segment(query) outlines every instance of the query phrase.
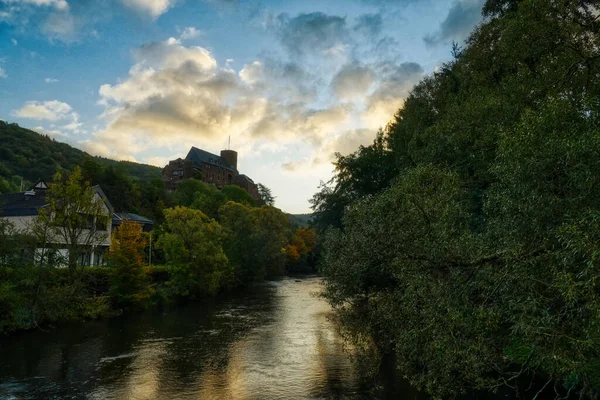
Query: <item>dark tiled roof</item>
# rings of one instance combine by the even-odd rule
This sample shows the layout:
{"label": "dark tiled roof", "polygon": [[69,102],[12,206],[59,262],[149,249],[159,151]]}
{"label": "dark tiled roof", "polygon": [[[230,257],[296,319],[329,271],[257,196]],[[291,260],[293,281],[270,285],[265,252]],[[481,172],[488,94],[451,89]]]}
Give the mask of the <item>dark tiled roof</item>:
{"label": "dark tiled roof", "polygon": [[[47,205],[46,198],[46,190],[37,190],[28,192],[10,193],[0,195],[0,217],[19,216],[31,216],[38,215],[38,209]],[[105,203],[111,213],[113,212],[112,206],[100,186],[92,186],[92,190],[96,191]],[[26,195],[26,193],[35,193],[32,195]]]}
{"label": "dark tiled roof", "polygon": [[235,170],[225,159],[220,156],[216,155],[195,147],[192,147],[186,156],[186,160],[190,160],[196,165],[200,166],[202,162],[217,166],[223,168],[233,171]]}
{"label": "dark tiled roof", "polygon": [[32,216],[38,214],[38,209],[46,205],[47,203],[45,199],[46,191],[38,191],[33,195],[25,195],[26,192],[12,193],[4,194],[0,195],[0,217],[19,216]]}
{"label": "dark tiled roof", "polygon": [[118,225],[123,220],[128,220],[144,224],[153,224],[155,223],[151,220],[145,217],[132,213],[114,213],[113,216],[113,223],[117,222]]}
{"label": "dark tiled roof", "polygon": [[248,181],[250,183],[254,184],[254,181],[246,175],[244,174],[240,174],[239,173],[238,178],[241,179]]}

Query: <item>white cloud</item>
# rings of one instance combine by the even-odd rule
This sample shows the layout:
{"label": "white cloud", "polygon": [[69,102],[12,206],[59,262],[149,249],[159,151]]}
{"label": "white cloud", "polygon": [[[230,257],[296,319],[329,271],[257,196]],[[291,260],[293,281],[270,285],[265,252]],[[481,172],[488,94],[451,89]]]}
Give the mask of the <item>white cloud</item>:
{"label": "white cloud", "polygon": [[[99,103],[105,107],[101,117],[106,126],[80,144],[90,153],[124,159],[131,158],[162,165],[166,159],[156,157],[168,148],[174,155],[183,152],[180,147],[197,146],[217,151],[231,134],[239,153],[258,159],[264,156],[280,159],[273,164],[274,169],[285,160],[284,170],[307,176],[328,168],[335,152],[346,154],[371,143],[378,129],[391,120],[414,84],[422,77],[423,69],[419,64],[390,61],[377,61],[361,64],[355,62],[343,64],[340,69],[307,70],[304,63],[263,57],[247,64],[236,72],[227,60],[224,65],[219,65],[211,52],[202,47],[185,45],[181,39],[171,38],[165,41],[149,43],[133,51],[135,61],[127,76],[117,82],[101,85]],[[302,154],[289,150],[301,145]],[[269,150],[263,145],[269,142]]]}
{"label": "white cloud", "polygon": [[51,6],[57,9],[61,10],[68,9],[69,6],[66,0],[0,0],[0,2],[9,3],[23,4],[27,4],[37,6]]}
{"label": "white cloud", "polygon": [[46,78],[44,79],[45,83],[55,83],[60,81],[58,79],[50,78]]}
{"label": "white cloud", "polygon": [[41,134],[44,134],[49,136],[53,138],[58,138],[63,141],[67,139],[68,135],[64,133],[59,130],[53,129],[48,130],[41,126],[38,126],[31,129]]}
{"label": "white cloud", "polygon": [[54,13],[50,14],[42,27],[42,31],[51,39],[58,39],[67,42],[71,42],[77,40],[76,34],[77,30],[76,26],[76,22],[72,14],[67,11]]}
{"label": "white cloud", "polygon": [[6,78],[9,76],[6,73],[6,72],[1,66],[0,69],[0,78]]}
{"label": "white cloud", "polygon": [[198,46],[184,47],[176,38],[170,38],[166,41],[149,43],[141,47],[135,52],[135,56],[138,62],[158,69],[169,68],[177,68],[186,63],[192,63],[203,69],[212,69],[216,68],[217,63],[209,50]]}
{"label": "white cloud", "polygon": [[55,121],[69,119],[76,121],[78,117],[77,114],[73,110],[71,106],[66,103],[55,100],[47,101],[42,102],[36,101],[27,101],[20,109],[12,111],[12,115],[17,117],[30,119]]}
{"label": "white cloud", "polygon": [[187,40],[199,37],[202,33],[194,27],[185,27],[180,36],[180,40]]}
{"label": "white cloud", "polygon": [[157,18],[168,10],[173,4],[173,0],[121,0],[123,4],[141,13],[149,15],[153,18]]}
{"label": "white cloud", "polygon": [[16,39],[12,38],[11,41],[15,46],[18,45],[18,41]]}

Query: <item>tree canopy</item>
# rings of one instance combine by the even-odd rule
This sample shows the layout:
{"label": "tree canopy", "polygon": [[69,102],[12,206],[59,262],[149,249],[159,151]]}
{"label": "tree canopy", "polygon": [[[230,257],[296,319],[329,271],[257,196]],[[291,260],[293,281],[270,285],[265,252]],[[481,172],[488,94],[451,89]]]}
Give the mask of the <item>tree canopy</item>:
{"label": "tree canopy", "polygon": [[[561,396],[577,393],[594,398],[600,391],[600,285],[600,223],[599,171],[600,155],[600,25],[596,1],[488,0],[483,9],[486,20],[472,33],[464,48],[454,50],[455,59],[418,84],[388,126],[378,134],[373,144],[336,160],[336,178],[324,185],[312,200],[316,228],[326,233],[322,270],[327,280],[327,297],[339,312],[356,341],[372,337],[383,352],[396,352],[397,366],[414,384],[437,396],[454,396],[469,390],[495,390],[504,385],[533,397],[541,389],[555,391]],[[542,383],[529,385],[534,377]]]}

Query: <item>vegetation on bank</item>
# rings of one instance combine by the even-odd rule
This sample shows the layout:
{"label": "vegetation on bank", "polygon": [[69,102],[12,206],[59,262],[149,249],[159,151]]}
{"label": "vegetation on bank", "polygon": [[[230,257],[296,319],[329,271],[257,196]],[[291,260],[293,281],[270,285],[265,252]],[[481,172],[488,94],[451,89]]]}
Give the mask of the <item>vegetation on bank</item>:
{"label": "vegetation on bank", "polygon": [[314,221],[324,235],[322,272],[326,278],[326,296],[340,315],[350,336],[358,343],[374,342],[381,352],[396,353],[397,367],[413,384],[437,397],[450,398],[469,391],[495,391],[510,386],[519,397],[534,398],[542,392],[558,397],[597,398],[600,394],[600,105],[600,20],[596,1],[487,0],[483,9],[485,21],[473,32],[464,48],[454,47],[454,60],[416,86],[400,111],[370,147],[362,147],[354,154],[337,158],[335,179],[313,196]]}
{"label": "vegetation on bank", "polygon": [[[140,225],[125,220],[112,234],[112,245],[106,257],[108,265],[100,267],[83,267],[76,264],[77,256],[92,244],[76,235],[83,227],[89,231],[89,215],[100,217],[90,193],[90,181],[97,184],[99,179],[90,174],[90,159],[84,162],[83,170],[77,167],[68,176],[57,172],[46,196],[50,205],[43,210],[30,230],[18,233],[9,221],[0,218],[0,334],[39,327],[64,321],[109,316],[123,312],[213,296],[223,291],[242,287],[299,270],[312,270],[315,262],[314,249],[316,245],[315,232],[307,228],[294,228],[287,214],[250,197],[247,192],[236,186],[227,186],[221,190],[212,185],[193,179],[182,182],[174,193],[157,190],[165,201],[154,204],[161,221],[150,234],[142,232]],[[65,236],[70,258],[62,261],[47,239],[50,235]],[[120,197],[125,198],[131,193],[122,192]],[[148,267],[150,254],[154,265]]]}

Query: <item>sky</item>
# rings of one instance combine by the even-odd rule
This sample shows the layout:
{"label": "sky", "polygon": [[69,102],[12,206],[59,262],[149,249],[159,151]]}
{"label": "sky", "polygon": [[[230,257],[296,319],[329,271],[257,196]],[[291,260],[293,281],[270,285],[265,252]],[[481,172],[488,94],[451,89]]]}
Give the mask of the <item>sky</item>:
{"label": "sky", "polygon": [[94,155],[146,163],[162,167],[170,160],[185,156],[192,145],[217,154],[231,142],[231,149],[238,151],[238,170],[270,188],[276,197],[276,206],[290,213],[310,212],[309,200],[321,184],[333,176],[334,153],[348,154],[372,142],[378,129],[388,124],[415,84],[451,59],[452,41],[461,43],[481,20],[482,0],[16,0],[0,0],[0,118],[48,135]]}

